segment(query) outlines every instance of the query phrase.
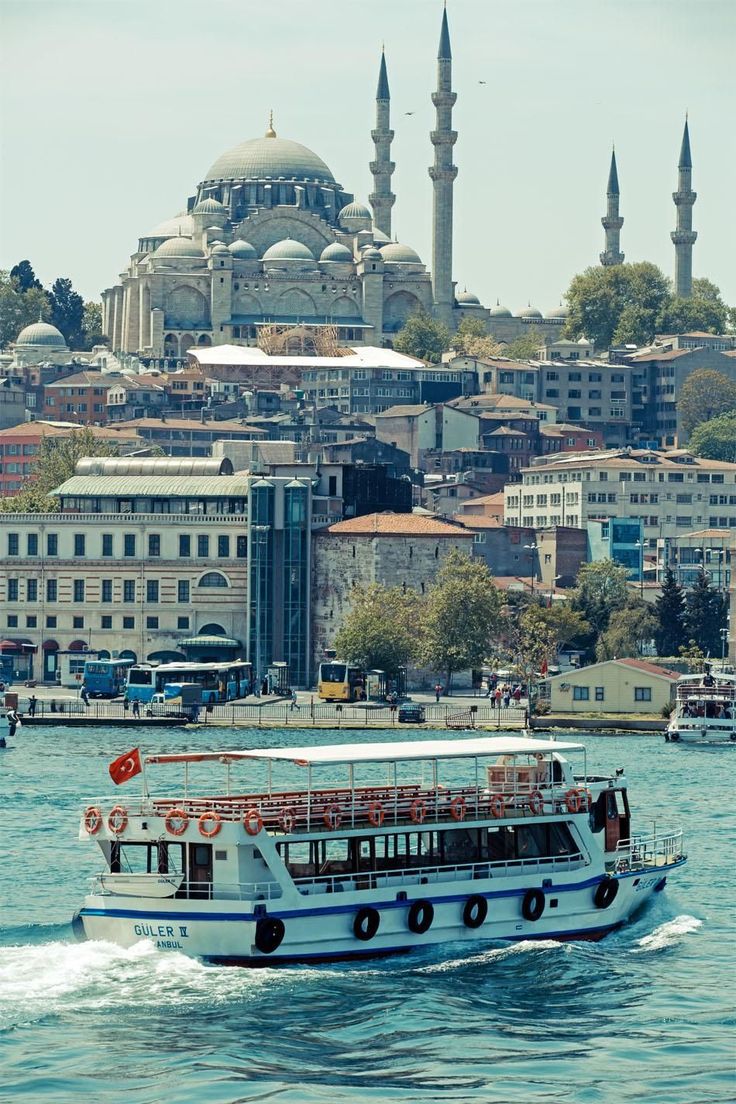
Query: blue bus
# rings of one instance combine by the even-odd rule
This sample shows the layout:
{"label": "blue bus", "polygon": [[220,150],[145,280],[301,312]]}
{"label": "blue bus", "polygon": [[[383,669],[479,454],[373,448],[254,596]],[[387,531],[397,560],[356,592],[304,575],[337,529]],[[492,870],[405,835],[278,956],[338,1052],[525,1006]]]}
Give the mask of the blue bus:
{"label": "blue bus", "polygon": [[84,684],[90,697],[116,697],[124,692],[129,671],[133,663],[133,659],[119,659],[91,660],[87,659],[84,664],[83,675]]}
{"label": "blue bus", "polygon": [[231,701],[251,694],[253,681],[252,665],[249,661],[235,660],[221,662],[203,663],[180,661],[153,666],[139,664],[129,667],[125,697],[130,701],[150,702],[155,694],[163,694],[170,697],[176,692],[166,688],[186,684],[196,684],[201,687],[203,704]]}

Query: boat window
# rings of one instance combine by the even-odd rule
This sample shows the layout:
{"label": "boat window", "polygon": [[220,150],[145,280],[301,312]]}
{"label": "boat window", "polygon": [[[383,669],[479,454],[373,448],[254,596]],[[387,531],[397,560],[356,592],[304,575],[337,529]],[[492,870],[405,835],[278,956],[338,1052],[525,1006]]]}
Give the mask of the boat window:
{"label": "boat window", "polygon": [[110,872],[115,873],[182,873],[184,869],[184,845],[179,843],[154,842],[150,843],[127,843],[113,842],[110,851]]}

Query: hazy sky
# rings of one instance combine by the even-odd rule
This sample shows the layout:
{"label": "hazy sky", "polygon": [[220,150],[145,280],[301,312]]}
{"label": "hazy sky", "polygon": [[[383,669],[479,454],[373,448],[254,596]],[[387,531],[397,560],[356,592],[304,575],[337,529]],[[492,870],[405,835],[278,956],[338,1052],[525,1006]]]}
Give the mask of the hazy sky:
{"label": "hazy sky", "polygon": [[[181,209],[217,155],[245,139],[263,134],[272,107],[278,135],[300,141],[323,157],[341,184],[364,202],[370,190],[371,127],[381,42],[385,42],[392,98],[395,232],[431,262],[431,104],[441,12],[440,0],[51,0],[0,0],[2,120],[0,268],[28,257],[45,284],[65,274],[87,299],[114,283],[141,235]],[[544,311],[556,305],[573,274],[599,261],[611,141],[615,138],[621,188],[622,246],[628,260],[650,259],[672,276],[676,170],[685,110],[690,113],[695,209],[694,275],[707,275],[736,304],[736,97],[734,75],[736,4],[733,0],[448,0],[457,108],[454,277],[490,306],[497,298],[514,311],[530,302]]]}

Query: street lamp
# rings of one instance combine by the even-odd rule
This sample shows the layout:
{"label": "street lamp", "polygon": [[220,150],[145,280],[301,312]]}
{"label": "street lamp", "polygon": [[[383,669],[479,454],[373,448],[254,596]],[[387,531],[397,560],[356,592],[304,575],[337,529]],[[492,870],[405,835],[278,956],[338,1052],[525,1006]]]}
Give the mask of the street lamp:
{"label": "street lamp", "polygon": [[525,550],[529,550],[531,554],[531,595],[534,596],[535,570],[535,553],[538,547],[536,543],[523,546]]}
{"label": "street lamp", "polygon": [[559,574],[552,579],[550,584],[549,599],[549,605],[551,608],[552,604],[553,592],[556,584],[563,576]]}
{"label": "street lamp", "polygon": [[639,570],[640,592],[640,597],[643,601],[644,579],[644,542],[638,539],[635,543],[635,547],[639,550]]}

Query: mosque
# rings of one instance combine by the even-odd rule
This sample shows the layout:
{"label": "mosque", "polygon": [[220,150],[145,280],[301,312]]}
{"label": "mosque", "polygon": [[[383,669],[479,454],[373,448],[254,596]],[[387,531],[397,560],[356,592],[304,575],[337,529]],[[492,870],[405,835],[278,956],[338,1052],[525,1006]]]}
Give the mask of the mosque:
{"label": "mosque", "polygon": [[[438,52],[436,90],[431,94],[437,121],[430,137],[435,159],[429,171],[433,186],[431,271],[413,248],[392,239],[391,213],[396,198],[392,190],[390,95],[385,55],[380,62],[371,171],[375,185],[367,207],[343,188],[322,158],[298,142],[278,136],[271,120],[264,137],[247,140],[222,154],[209,169],[184,211],[142,236],[118,284],[103,291],[103,330],[115,353],[134,353],[153,360],[183,358],[190,348],[224,344],[263,344],[267,326],[271,352],[325,351],[325,341],[391,347],[395,335],[409,316],[423,310],[453,329],[468,315],[481,319],[497,340],[509,342],[530,328],[547,344],[558,339],[568,311],[561,305],[544,315],[530,304],[516,315],[498,303],[489,310],[468,290],[457,291],[452,275],[453,223],[453,186],[458,170],[453,161],[452,110],[457,97],[452,88],[452,58],[447,13],[443,12]],[[678,286],[686,290],[694,232],[689,218],[695,195],[689,187],[689,144],[681,159],[677,233],[673,233],[678,259]],[[621,263],[618,177],[613,156],[608,188],[604,265]]]}

